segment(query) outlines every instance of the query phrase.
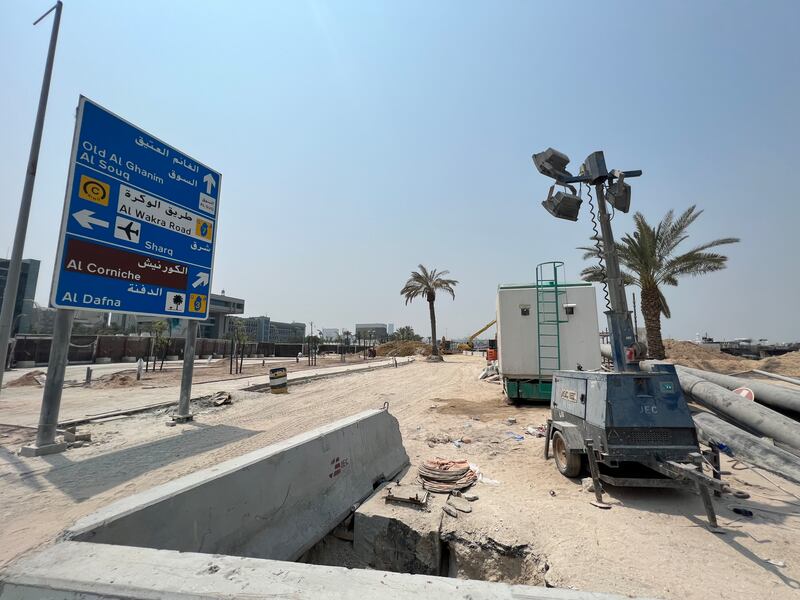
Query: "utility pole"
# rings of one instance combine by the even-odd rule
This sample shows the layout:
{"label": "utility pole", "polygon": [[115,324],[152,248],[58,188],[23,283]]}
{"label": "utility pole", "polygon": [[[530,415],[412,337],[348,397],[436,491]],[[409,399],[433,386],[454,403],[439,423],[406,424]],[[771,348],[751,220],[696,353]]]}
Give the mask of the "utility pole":
{"label": "utility pole", "polygon": [[34,185],[38,163],[41,141],[59,28],[62,8],[61,0],[34,22],[34,26],[55,10],[54,18],[37,113],[19,211],[9,268],[0,315],[0,387],[1,389],[5,369],[14,308],[18,290],[22,259],[27,231]]}

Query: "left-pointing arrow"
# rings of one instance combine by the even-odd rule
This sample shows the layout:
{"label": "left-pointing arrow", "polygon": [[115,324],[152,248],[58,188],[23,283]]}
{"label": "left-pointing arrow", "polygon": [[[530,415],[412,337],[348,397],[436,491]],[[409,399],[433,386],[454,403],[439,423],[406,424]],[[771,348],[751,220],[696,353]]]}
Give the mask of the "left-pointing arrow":
{"label": "left-pointing arrow", "polygon": [[76,212],[72,215],[82,227],[92,230],[94,225],[105,228],[109,228],[109,222],[100,219],[93,216],[95,213],[87,209],[84,209]]}

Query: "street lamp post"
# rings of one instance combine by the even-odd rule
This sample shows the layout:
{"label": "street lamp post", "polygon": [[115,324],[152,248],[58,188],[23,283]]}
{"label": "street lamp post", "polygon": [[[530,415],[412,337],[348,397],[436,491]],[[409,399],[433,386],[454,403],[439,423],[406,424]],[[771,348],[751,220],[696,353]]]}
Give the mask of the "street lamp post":
{"label": "street lamp post", "polygon": [[27,231],[34,185],[38,162],[45,115],[52,73],[62,8],[61,0],[34,22],[35,26],[51,12],[55,12],[36,118],[15,234],[0,316],[0,366],[0,388],[2,388],[3,373],[7,358],[8,344],[12,326],[13,311],[18,290],[22,259]]}

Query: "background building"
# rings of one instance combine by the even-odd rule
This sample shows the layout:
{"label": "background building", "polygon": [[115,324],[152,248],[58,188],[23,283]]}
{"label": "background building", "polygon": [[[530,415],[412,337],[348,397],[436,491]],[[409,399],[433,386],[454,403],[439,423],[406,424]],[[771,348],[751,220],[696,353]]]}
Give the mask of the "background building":
{"label": "background building", "polygon": [[248,317],[247,318],[228,316],[226,320],[226,335],[230,336],[232,332],[234,323],[241,322],[247,336],[247,340],[251,342],[290,343],[303,343],[305,336],[306,323],[299,323],[295,322],[289,323],[274,321],[269,316]]}
{"label": "background building", "polygon": [[364,324],[355,324],[355,334],[357,338],[364,339],[373,339],[382,342],[388,340],[388,331],[387,324],[383,323],[364,323]]}
{"label": "background building", "polygon": [[[13,315],[11,331],[12,336],[18,333],[30,333],[33,314],[34,300],[39,273],[40,261],[32,259],[22,259],[20,277]],[[4,296],[10,263],[10,259],[0,259],[0,299]]]}
{"label": "background building", "polygon": [[322,328],[321,332],[322,332],[321,336],[323,341],[330,342],[336,342],[339,338],[339,328]]}
{"label": "background building", "polygon": [[238,322],[241,323],[248,341],[251,342],[268,342],[269,338],[269,332],[271,319],[267,316],[247,317],[239,317],[229,316],[226,321],[226,333],[229,337],[232,333],[234,324]]}
{"label": "background building", "polygon": [[294,322],[290,323],[271,321],[269,325],[269,338],[267,341],[274,343],[302,343],[305,338],[305,334],[306,324]]}
{"label": "background building", "polygon": [[[244,313],[245,300],[220,294],[210,294],[209,315],[207,320],[198,322],[197,338],[218,339],[226,338],[227,333],[226,324],[231,315]],[[111,324],[117,326],[121,332],[128,333],[148,332],[155,321],[164,321],[167,325],[166,335],[170,337],[184,337],[186,333],[187,320],[178,318],[168,318],[122,313],[112,313]]]}
{"label": "background building", "polygon": [[393,335],[395,331],[395,327],[394,323],[389,323],[388,325],[387,332],[389,336]]}
{"label": "background building", "polygon": [[105,312],[78,310],[75,313],[72,332],[76,334],[81,333],[93,333],[107,328],[109,320],[109,313]]}
{"label": "background building", "polygon": [[209,310],[209,316],[207,320],[199,322],[198,337],[213,339],[220,339],[226,337],[227,331],[227,327],[226,322],[230,315],[238,315],[244,313],[245,300],[221,294],[212,294],[210,295]]}

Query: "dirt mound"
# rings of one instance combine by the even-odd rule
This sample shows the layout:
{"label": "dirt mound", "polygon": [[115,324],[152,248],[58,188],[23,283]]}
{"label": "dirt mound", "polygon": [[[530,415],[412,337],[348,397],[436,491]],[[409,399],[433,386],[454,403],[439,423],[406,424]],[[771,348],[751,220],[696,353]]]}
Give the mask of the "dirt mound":
{"label": "dirt mound", "polygon": [[410,341],[401,341],[397,342],[390,342],[382,344],[376,347],[376,354],[379,356],[400,356],[400,357],[417,355],[428,356],[431,354],[431,346],[422,342]]}
{"label": "dirt mound", "polygon": [[783,355],[766,358],[753,363],[758,366],[750,367],[774,373],[789,376],[800,377],[800,351],[795,351]]}
{"label": "dirt mound", "polygon": [[727,354],[715,349],[704,347],[691,342],[672,340],[664,340],[667,360],[684,366],[723,373],[733,373],[758,369],[789,376],[800,376],[800,351],[788,353],[784,355],[757,360],[743,358]]}
{"label": "dirt mound", "polygon": [[726,354],[716,349],[704,347],[692,342],[672,340],[664,340],[667,360],[683,366],[724,373],[731,373],[756,368],[756,362]]}
{"label": "dirt mound", "polygon": [[45,376],[45,372],[41,370],[36,370],[27,373],[19,378],[8,383],[7,386],[10,387],[37,386],[41,385],[36,379],[37,377],[42,378]]}
{"label": "dirt mound", "polygon": [[92,385],[93,388],[120,388],[136,386],[138,382],[136,381],[135,372],[130,371],[128,372],[119,372],[103,376],[95,380]]}

